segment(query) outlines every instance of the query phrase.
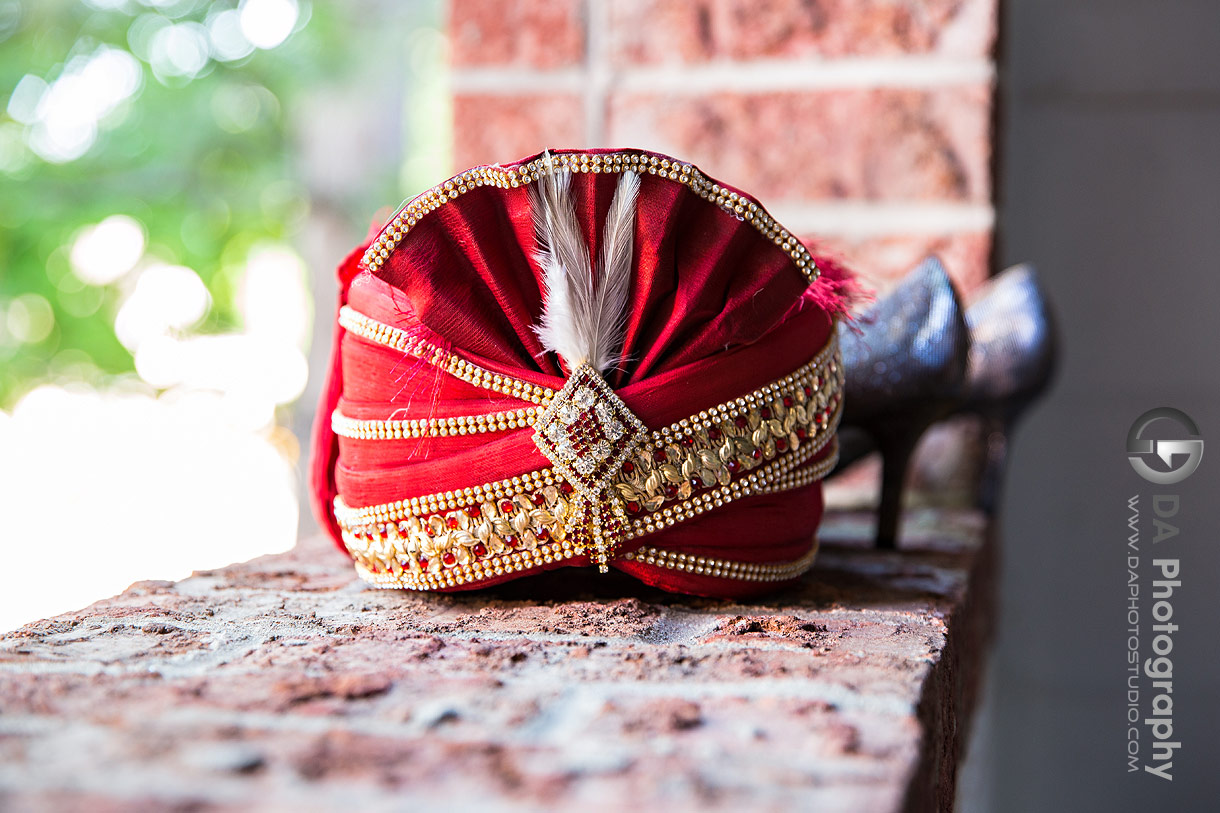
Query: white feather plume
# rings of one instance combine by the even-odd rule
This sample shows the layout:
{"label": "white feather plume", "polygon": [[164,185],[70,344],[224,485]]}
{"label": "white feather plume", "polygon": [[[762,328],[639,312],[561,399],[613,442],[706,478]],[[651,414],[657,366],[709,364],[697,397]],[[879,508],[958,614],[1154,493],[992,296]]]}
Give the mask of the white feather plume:
{"label": "white feather plume", "polygon": [[551,155],[544,156],[549,170],[531,187],[531,205],[537,244],[536,257],[543,271],[545,295],[545,304],[540,323],[535,329],[545,349],[557,353],[572,369],[587,361],[590,348],[581,326],[587,325],[587,314],[594,292],[591,262],[569,194],[570,172],[554,170]]}
{"label": "white feather plume", "polygon": [[570,171],[556,170],[549,152],[545,156],[548,170],[530,190],[537,245],[536,257],[544,273],[545,302],[540,324],[534,328],[546,350],[557,353],[571,372],[584,363],[603,373],[621,364],[631,274],[636,200],[640,182],[637,174],[625,171],[620,177],[603,232],[602,249],[595,276],[588,246],[582,235],[569,191]]}
{"label": "white feather plume", "polygon": [[622,364],[632,267],[636,204],[640,182],[639,176],[633,172],[624,172],[619,179],[603,231],[597,279],[597,312],[595,316],[595,333],[598,337],[597,363],[591,365],[603,373]]}

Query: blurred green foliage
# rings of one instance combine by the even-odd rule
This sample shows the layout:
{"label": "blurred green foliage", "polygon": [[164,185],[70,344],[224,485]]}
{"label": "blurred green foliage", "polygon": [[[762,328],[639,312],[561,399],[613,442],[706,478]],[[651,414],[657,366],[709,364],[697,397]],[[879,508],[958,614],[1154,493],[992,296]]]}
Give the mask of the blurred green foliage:
{"label": "blurred green foliage", "polygon": [[137,56],[142,77],[139,90],[100,119],[95,142],[81,157],[56,163],[30,149],[31,127],[0,111],[0,323],[15,299],[33,292],[52,305],[55,325],[41,341],[19,341],[0,324],[0,408],[8,408],[34,382],[60,374],[101,376],[132,370],[132,356],[116,339],[112,323],[123,285],[86,286],[70,272],[69,251],[79,230],[113,214],[127,214],[144,225],[149,255],[196,270],[211,291],[213,304],[202,330],[222,330],[235,325],[235,279],[251,245],[264,240],[290,240],[303,226],[311,205],[293,158],[290,111],[314,83],[333,79],[349,68],[344,59],[359,47],[351,25],[356,12],[344,3],[297,3],[296,30],[281,45],[231,61],[217,61],[215,50],[195,76],[154,72],[141,32],[169,24],[198,23],[190,29],[203,32],[219,12],[238,8],[238,0],[0,0],[0,98],[6,106],[24,76],[32,75],[52,84],[74,57],[88,56],[105,44]]}

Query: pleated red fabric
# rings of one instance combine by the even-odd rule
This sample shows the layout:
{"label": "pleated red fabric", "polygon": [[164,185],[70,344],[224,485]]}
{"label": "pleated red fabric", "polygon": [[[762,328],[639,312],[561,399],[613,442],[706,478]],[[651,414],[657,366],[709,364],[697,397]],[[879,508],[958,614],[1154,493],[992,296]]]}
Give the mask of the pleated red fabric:
{"label": "pleated red fabric", "polygon": [[[807,362],[830,341],[854,283],[840,265],[813,258],[822,273],[811,282],[784,240],[769,237],[754,223],[676,179],[649,173],[641,175],[623,365],[605,377],[623,403],[651,429],[663,427],[778,380]],[[565,385],[564,371],[556,355],[544,351],[535,329],[544,307],[544,275],[535,258],[536,241],[528,188],[486,184],[464,190],[419,218],[373,272],[368,269],[361,246],[339,266],[339,305],[423,339],[487,370],[557,390]],[[346,551],[334,510],[335,497],[356,509],[498,481],[549,467],[529,427],[484,435],[370,440],[336,436],[329,420],[335,410],[356,420],[410,420],[479,415],[533,405],[471,384],[415,357],[338,328],[314,429],[310,494],[317,517]],[[792,490],[745,498],[626,543],[624,552],[645,545],[665,551],[749,563],[794,561],[809,551],[823,510],[819,481]],[[720,596],[742,596],[776,587],[775,583],[744,582],[653,566],[619,556],[610,565],[666,590]],[[595,257],[618,177],[614,172],[577,172],[571,177],[571,195],[590,253]],[[747,194],[720,184],[724,196],[734,192],[743,205],[761,207]],[[514,573],[449,588],[477,587],[522,575]],[[830,444],[802,466],[816,466],[835,450]],[[588,557],[575,557],[554,565],[588,564]],[[538,160],[533,156],[505,168]]]}

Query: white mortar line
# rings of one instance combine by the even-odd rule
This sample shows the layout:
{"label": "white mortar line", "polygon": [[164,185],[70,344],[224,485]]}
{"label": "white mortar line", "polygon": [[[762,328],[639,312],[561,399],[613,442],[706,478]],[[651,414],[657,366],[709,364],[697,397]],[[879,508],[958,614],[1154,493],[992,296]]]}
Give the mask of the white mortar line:
{"label": "white mortar line", "polygon": [[995,77],[995,65],[984,59],[957,59],[923,56],[742,61],[718,61],[693,65],[670,65],[622,68],[611,73],[606,52],[608,45],[604,18],[606,12],[602,0],[588,0],[588,53],[586,67],[551,70],[502,68],[463,68],[452,71],[452,87],[456,92],[518,95],[533,92],[587,92],[586,102],[610,89],[640,92],[655,91],[694,95],[723,91],[753,92],[885,87],[927,88],[991,82]]}
{"label": "white mortar line", "polygon": [[582,90],[584,94],[585,143],[592,148],[603,147],[605,140],[605,113],[611,82],[608,50],[609,10],[604,0],[586,0],[585,6],[586,24],[586,62]]}
{"label": "white mortar line", "polygon": [[798,234],[822,234],[856,238],[903,234],[937,235],[973,231],[988,231],[994,226],[995,208],[986,204],[929,203],[917,202],[886,203],[862,201],[835,201],[823,203],[778,202],[765,206],[772,216],[786,228]]}
{"label": "white mortar line", "polygon": [[807,90],[869,87],[932,87],[992,81],[995,67],[988,61],[979,59],[956,60],[937,57],[909,56],[888,58],[849,58],[743,62],[719,61],[695,67],[662,66],[624,71],[621,89],[637,91],[657,90],[697,94],[726,90],[737,91]]}
{"label": "white mortar line", "polygon": [[543,70],[512,68],[455,68],[450,71],[450,87],[454,93],[473,93],[497,95],[525,95],[557,92],[582,93],[586,91],[587,68],[583,67]]}

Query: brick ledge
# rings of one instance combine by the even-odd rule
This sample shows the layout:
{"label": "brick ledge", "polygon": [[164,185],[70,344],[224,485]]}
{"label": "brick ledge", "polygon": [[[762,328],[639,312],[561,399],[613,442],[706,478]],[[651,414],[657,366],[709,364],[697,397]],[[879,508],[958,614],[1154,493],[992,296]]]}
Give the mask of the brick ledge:
{"label": "brick ledge", "polygon": [[472,595],[428,596],[364,589],[325,540],[305,540],[294,551],[171,582],[144,582],[81,611],[34,623],[0,639],[0,806],[9,809],[249,808],[389,809],[410,799],[428,807],[498,809],[688,809],[951,810],[957,766],[993,614],[994,547],[977,515],[923,510],[908,523],[908,551],[882,554],[862,546],[868,517],[837,513],[828,520],[819,564],[796,588],[766,600],[740,604],[667,595],[615,576],[569,569]]}

